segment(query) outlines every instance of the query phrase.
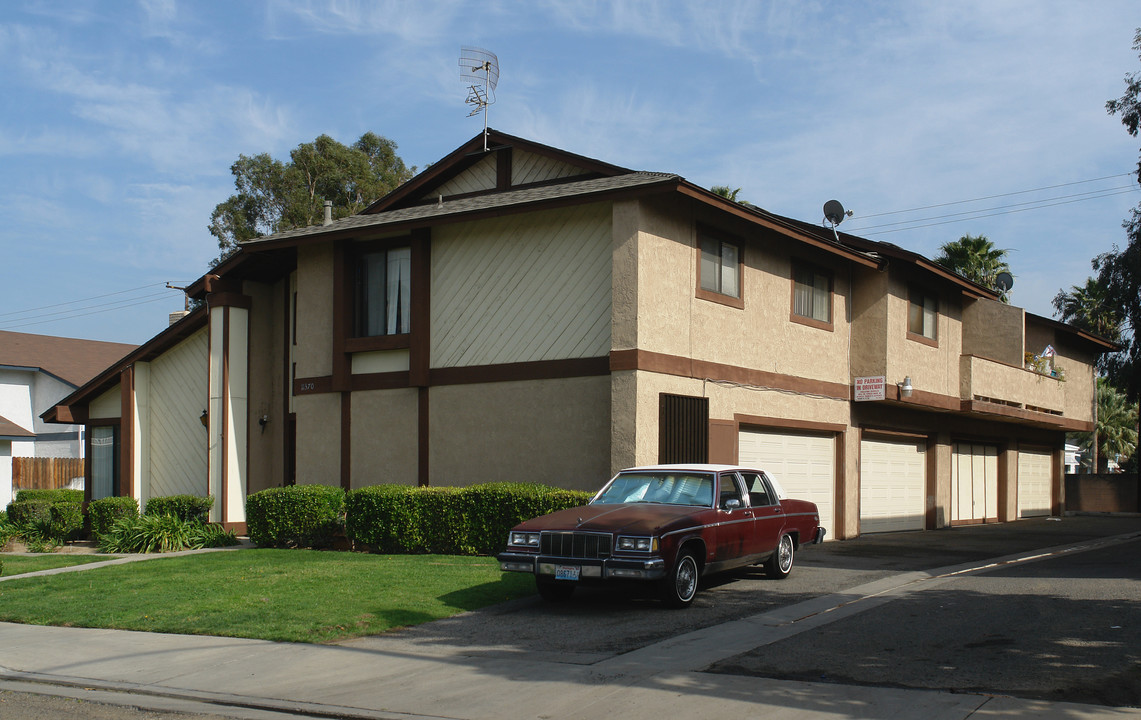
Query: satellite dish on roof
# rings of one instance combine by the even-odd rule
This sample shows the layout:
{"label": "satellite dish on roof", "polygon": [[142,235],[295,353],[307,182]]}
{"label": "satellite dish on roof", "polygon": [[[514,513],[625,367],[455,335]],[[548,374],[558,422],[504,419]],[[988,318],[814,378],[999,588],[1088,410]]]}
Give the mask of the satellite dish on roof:
{"label": "satellite dish on roof", "polygon": [[1013,287],[1014,279],[1010,272],[1002,271],[996,276],[995,283],[997,289],[1003,294],[1009,291]]}
{"label": "satellite dish on roof", "polygon": [[835,227],[843,221],[845,217],[849,217],[853,214],[852,211],[846,211],[841,203],[837,200],[830,200],[825,203],[823,208],[825,220],[831,224],[836,241],[839,242],[838,234]]}
{"label": "satellite dish on roof", "polygon": [[495,102],[495,92],[499,76],[498,57],[490,51],[475,47],[463,46],[460,53],[459,64],[461,77],[468,86],[468,96],[465,103],[473,106],[469,118],[482,112],[484,123],[484,151],[487,152],[487,106]]}

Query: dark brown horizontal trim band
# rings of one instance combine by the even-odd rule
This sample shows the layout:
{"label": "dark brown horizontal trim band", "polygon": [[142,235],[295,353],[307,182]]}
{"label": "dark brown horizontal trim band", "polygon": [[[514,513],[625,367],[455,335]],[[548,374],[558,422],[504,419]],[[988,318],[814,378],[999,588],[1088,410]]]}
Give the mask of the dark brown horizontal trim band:
{"label": "dark brown horizontal trim band", "polygon": [[792,430],[801,430],[826,434],[841,434],[849,430],[845,424],[831,423],[763,416],[756,416],[741,414],[735,414],[734,419],[739,426],[750,426],[758,428],[777,430],[787,429]]}
{"label": "dark brown horizontal trim band", "polygon": [[297,396],[301,395],[318,394],[333,392],[333,380],[331,376],[324,376],[322,377],[314,377],[296,378],[293,382],[293,395]]}
{"label": "dark brown horizontal trim band", "polygon": [[411,347],[411,334],[396,334],[370,337],[350,337],[344,339],[344,351],[349,353],[405,349]]}
{"label": "dark brown horizontal trim band", "polygon": [[410,387],[409,371],[396,371],[394,372],[360,374],[351,376],[351,391],[359,391],[401,389]]}
{"label": "dark brown horizontal trim band", "polygon": [[938,348],[939,344],[937,339],[929,338],[923,335],[908,330],[906,334],[906,338],[911,341],[917,342],[934,348]]}
{"label": "dark brown horizontal trim band", "polygon": [[1092,432],[1095,423],[1065,417],[1048,413],[1044,413],[1000,404],[974,400],[962,400],[960,406],[961,412],[989,415],[995,415],[1070,432]]}
{"label": "dark brown horizontal trim band", "polygon": [[252,297],[240,293],[230,292],[220,292],[207,295],[207,303],[210,308],[233,307],[244,309],[250,309],[252,302]]}
{"label": "dark brown horizontal trim band", "polygon": [[850,398],[850,388],[847,384],[816,380],[789,375],[699,360],[639,349],[611,351],[609,368],[614,372],[632,370],[652,372],[696,379],[720,380],[748,385],[824,396],[844,400]]}
{"label": "dark brown horizontal trim band", "polygon": [[889,400],[895,400],[902,404],[910,406],[917,406],[921,408],[951,411],[957,411],[961,409],[961,399],[955,396],[951,396],[915,389],[910,398],[903,398],[898,385],[888,386],[887,392]]}
{"label": "dark brown horizontal trim band", "polygon": [[430,385],[448,385],[486,383],[528,380],[557,379],[606,375],[610,374],[610,358],[602,357],[566,359],[465,367],[433,368],[429,371]]}
{"label": "dark brown horizontal trim band", "polygon": [[929,434],[919,432],[890,429],[879,427],[861,427],[861,437],[868,436],[872,438],[879,438],[887,440],[897,439],[918,440],[929,440]]}

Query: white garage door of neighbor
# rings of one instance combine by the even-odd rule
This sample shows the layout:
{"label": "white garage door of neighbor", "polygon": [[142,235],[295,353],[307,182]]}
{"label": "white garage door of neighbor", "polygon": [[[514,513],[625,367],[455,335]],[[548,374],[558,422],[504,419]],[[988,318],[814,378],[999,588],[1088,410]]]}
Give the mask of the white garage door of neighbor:
{"label": "white garage door of neighbor", "polygon": [[837,537],[835,521],[835,437],[830,435],[811,435],[742,430],[739,435],[739,462],[743,466],[761,469],[774,475],[791,498],[806,500],[816,503],[821,514],[821,524],[826,528],[828,540]]}
{"label": "white garage door of neighbor", "polygon": [[1051,494],[1053,460],[1051,451],[1026,450],[1022,448],[1019,452],[1018,465],[1018,508],[1020,517],[1048,516],[1052,511]]}
{"label": "white garage door of neighbor", "polygon": [[967,443],[955,443],[952,457],[951,510],[951,522],[978,522],[997,519],[998,515],[997,488],[998,484],[998,446]]}
{"label": "white garage door of neighbor", "polygon": [[860,534],[924,529],[926,502],[926,442],[921,440],[902,441],[870,440],[864,439],[861,444],[860,479]]}

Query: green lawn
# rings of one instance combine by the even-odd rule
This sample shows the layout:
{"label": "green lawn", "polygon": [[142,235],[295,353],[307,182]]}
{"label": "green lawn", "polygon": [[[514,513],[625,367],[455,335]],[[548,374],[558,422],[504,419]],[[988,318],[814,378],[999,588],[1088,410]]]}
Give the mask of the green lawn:
{"label": "green lawn", "polygon": [[5,577],[44,570],[115,559],[117,555],[79,555],[57,554],[38,554],[34,556],[10,555],[0,555],[3,565],[1,574]]}
{"label": "green lawn", "polygon": [[524,574],[501,572],[494,557],[396,556],[298,550],[249,549],[151,560],[46,577],[0,582],[0,621],[40,624],[124,629],[189,634],[202,634],[316,643],[372,634],[438,619],[535,592],[532,578]]}

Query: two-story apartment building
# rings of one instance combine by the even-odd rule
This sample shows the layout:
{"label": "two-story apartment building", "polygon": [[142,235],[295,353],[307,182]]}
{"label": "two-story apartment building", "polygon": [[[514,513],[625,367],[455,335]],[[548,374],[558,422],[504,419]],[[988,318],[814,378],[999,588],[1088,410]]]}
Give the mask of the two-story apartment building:
{"label": "two-story apartment building", "polygon": [[[761,466],[777,475],[791,492],[819,503],[831,538],[882,530],[935,528],[962,522],[1003,521],[1061,510],[1064,432],[1090,428],[1093,409],[1093,364],[1111,343],[998,301],[994,294],[913,253],[733,203],[671,174],[636,172],[493,131],[486,151],[479,135],[357,216],[256,239],[189,289],[205,305],[61,402],[47,417],[88,426],[90,435],[113,438],[119,454],[92,472],[112,478],[108,493],[139,497],[188,491],[217,497],[215,520],[241,526],[246,494],[295,481],[357,487],[386,482],[442,486],[511,479],[593,490],[621,467],[664,461],[724,461]],[[1025,370],[1023,353],[1050,345],[1065,380]],[[881,400],[854,391],[859,378],[880,378]]]}

